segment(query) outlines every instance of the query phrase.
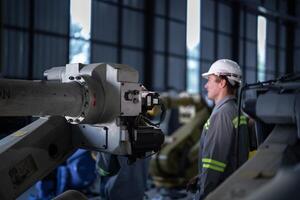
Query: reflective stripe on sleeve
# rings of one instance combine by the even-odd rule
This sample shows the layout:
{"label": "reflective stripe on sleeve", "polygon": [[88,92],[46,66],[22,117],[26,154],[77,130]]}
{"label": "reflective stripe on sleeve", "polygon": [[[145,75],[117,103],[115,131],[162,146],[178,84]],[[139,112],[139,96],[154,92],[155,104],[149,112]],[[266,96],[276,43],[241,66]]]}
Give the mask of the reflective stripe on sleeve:
{"label": "reflective stripe on sleeve", "polygon": [[101,176],[105,176],[109,175],[109,172],[107,172],[101,168],[99,166],[98,168],[98,172]]}
{"label": "reflective stripe on sleeve", "polygon": [[208,158],[203,158],[202,161],[203,163],[216,165],[218,167],[225,168],[226,166],[226,164],[222,162]]}
{"label": "reflective stripe on sleeve", "polygon": [[204,125],[203,129],[204,128],[205,130],[209,130],[208,129],[210,125],[210,119],[208,119]]}
{"label": "reflective stripe on sleeve", "polygon": [[[240,116],[240,125],[247,125],[247,117],[245,116]],[[238,126],[238,117],[235,117],[232,121],[235,128],[239,127]]]}
{"label": "reflective stripe on sleeve", "polygon": [[224,168],[219,167],[209,164],[203,164],[203,168],[207,168],[220,172],[224,172]]}

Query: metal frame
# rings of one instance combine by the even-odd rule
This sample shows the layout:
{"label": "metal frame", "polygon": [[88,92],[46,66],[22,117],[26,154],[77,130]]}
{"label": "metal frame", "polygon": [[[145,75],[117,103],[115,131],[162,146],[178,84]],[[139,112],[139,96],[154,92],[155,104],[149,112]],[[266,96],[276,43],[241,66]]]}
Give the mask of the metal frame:
{"label": "metal frame", "polygon": [[29,36],[29,42],[28,51],[29,49],[28,56],[28,78],[31,79],[33,78],[33,72],[34,48],[34,29],[35,29],[34,25],[35,21],[34,22],[35,15],[34,17],[35,13],[34,12],[35,0],[30,0],[29,3],[30,4],[29,9],[29,32],[28,30]]}
{"label": "metal frame", "polygon": [[[104,3],[109,5],[116,6],[118,10],[118,35],[117,44],[110,42],[105,42],[107,41],[91,38],[91,45],[97,44],[109,46],[117,48],[117,62],[121,63],[122,57],[122,51],[125,49],[142,52],[144,56],[144,74],[140,76],[142,76],[147,87],[151,88],[154,86],[151,83],[153,79],[153,63],[154,55],[162,55],[164,58],[164,64],[165,68],[164,73],[164,82],[165,88],[163,89],[168,89],[168,82],[169,62],[169,58],[173,57],[185,60],[187,60],[186,51],[182,54],[171,53],[169,49],[169,35],[170,23],[171,21],[180,24],[187,24],[184,20],[177,19],[170,17],[170,5],[171,1],[167,0],[165,2],[165,14],[159,14],[155,12],[155,1],[150,2],[146,1],[144,8],[137,8],[121,4],[123,1],[113,2],[105,0],[93,0],[95,1]],[[122,32],[123,20],[122,15],[123,9],[124,9],[140,13],[144,16],[144,22],[145,38],[144,47],[138,47],[127,45],[122,44]],[[153,42],[155,39],[154,33],[155,23],[156,18],[164,19],[165,23],[164,32],[165,36],[164,47],[164,51],[159,51],[155,50]]]}
{"label": "metal frame", "polygon": [[[4,1],[1,1],[0,4],[0,44],[3,44],[3,28],[4,30],[3,23],[3,15],[4,11],[3,7]],[[3,68],[2,66],[4,65],[3,58],[3,46],[5,45],[0,45],[0,73],[1,73]]]}
{"label": "metal frame", "polygon": [[246,77],[246,50],[247,45],[246,41],[247,39],[245,35],[246,35],[247,28],[247,24],[246,15],[245,6],[242,7],[243,11],[243,34],[242,38],[243,42],[243,64],[242,68],[243,68],[242,74],[243,72],[243,77]]}
{"label": "metal frame", "polygon": [[[280,50],[279,52],[280,45],[277,43],[275,46],[275,76],[278,77],[279,75],[279,62]],[[276,25],[276,29],[275,38],[276,41],[280,41],[280,20],[277,18],[275,21]],[[279,11],[279,2],[280,1],[276,0],[276,10]],[[267,46],[268,48],[268,45]]]}
{"label": "metal frame", "polygon": [[164,39],[165,37],[164,50],[165,48],[164,57],[164,63],[165,67],[164,76],[165,89],[168,89],[169,85],[169,78],[168,74],[169,70],[169,60],[168,60],[170,56],[169,49],[169,40],[168,40],[170,25],[168,20],[166,20],[168,18],[169,18],[170,13],[169,10],[170,1],[168,0],[166,0],[165,3],[165,14],[167,18],[165,18],[165,25],[164,29],[165,28],[164,32],[165,34]]}
{"label": "metal frame", "polygon": [[[286,73],[293,73],[294,71],[294,50],[295,32],[296,22],[291,20],[288,20],[286,23],[286,64]],[[287,3],[288,14],[291,16],[296,17],[296,4],[295,0],[288,0]]]}
{"label": "metal frame", "polygon": [[123,12],[123,10],[121,5],[121,1],[119,1],[118,5],[117,3],[118,15],[118,24],[117,29],[118,27],[117,43],[117,62],[121,63],[122,57],[122,42],[123,44],[122,37],[123,21],[123,16],[122,18]]}
{"label": "metal frame", "polygon": [[[34,12],[35,0],[29,0],[29,12],[28,10],[29,23],[28,27],[22,27],[15,25],[11,25],[3,22],[2,26],[4,31],[5,30],[13,30],[17,32],[21,32],[28,33],[28,52],[26,52],[26,53],[28,57],[28,75],[23,78],[29,79],[33,79],[33,75],[34,53],[34,39],[37,34],[38,34],[55,37],[59,38],[63,38],[65,39],[70,38],[69,35],[69,27],[68,29],[68,33],[66,34],[57,33],[38,29],[34,26],[35,22],[35,14]],[[66,60],[66,64],[69,60],[67,56]]]}
{"label": "metal frame", "polygon": [[154,35],[155,31],[154,20],[154,15],[155,1],[145,1],[145,8],[144,29],[145,36],[144,43],[144,49],[145,47],[144,54],[144,84],[147,88],[152,90],[153,88],[152,83],[151,85],[153,74],[153,67],[154,53],[153,55],[154,47]]}
{"label": "metal frame", "polygon": [[[36,29],[34,26],[34,8],[35,0],[30,0],[29,13],[29,27],[21,27],[13,25],[8,24],[4,24],[2,28],[16,31],[25,32],[29,34],[29,39],[28,66],[28,77],[25,78],[33,79],[34,51],[33,53],[34,43],[34,38],[36,34],[47,35],[53,37],[57,37],[67,39],[73,39],[82,40],[91,42],[91,50],[93,45],[98,44],[110,46],[117,48],[117,62],[121,63],[122,59],[122,53],[123,49],[127,49],[142,52],[144,52],[144,72],[143,76],[147,86],[152,87],[151,82],[153,78],[148,75],[152,73],[152,68],[153,58],[156,53],[163,56],[165,60],[165,86],[168,87],[168,82],[169,60],[170,56],[181,59],[186,61],[187,59],[186,51],[181,54],[171,53],[169,49],[169,42],[168,40],[170,32],[169,33],[170,25],[170,21],[180,24],[186,24],[185,20],[176,19],[171,17],[169,9],[171,1],[167,0],[166,2],[165,11],[165,15],[155,13],[153,5],[148,9],[149,3],[145,2],[145,8],[136,8],[122,4],[122,1],[114,2],[109,1],[105,0],[94,0],[92,1],[102,2],[106,4],[112,5],[117,7],[118,11],[118,30],[117,43],[105,42],[107,41],[93,39],[87,40],[80,38],[70,37],[70,26],[66,34],[56,33],[54,32]],[[145,43],[143,48],[127,45],[123,45],[122,39],[122,35],[123,17],[122,18],[123,9],[125,9],[141,13],[148,20],[153,21],[153,25],[149,27],[144,24],[144,29],[148,31],[145,34],[146,40],[151,39],[146,43]],[[154,36],[149,33],[147,34],[149,30],[153,32],[154,28],[155,18],[160,18],[165,20],[165,51],[156,51],[153,47],[153,43],[149,42],[154,40]],[[147,12],[151,12],[151,17],[147,18]],[[70,61],[69,60],[69,56],[67,53],[66,62]],[[93,52],[91,51],[90,57],[93,58]],[[150,3],[155,5],[155,2]],[[67,45],[69,46],[69,40]],[[149,61],[151,57],[152,61]]]}
{"label": "metal frame", "polygon": [[[122,4],[121,1],[113,2],[106,0],[94,0],[108,4],[113,5],[118,7],[118,29],[119,27],[117,44],[100,40],[90,39],[91,45],[99,44],[116,47],[117,49],[117,61],[121,63],[123,48],[138,51],[149,52],[144,54],[144,76],[146,84],[150,85],[152,77],[147,76],[151,70],[151,75],[153,72],[149,63],[153,63],[148,56],[154,58],[152,57],[156,54],[164,56],[165,62],[165,86],[168,86],[169,57],[174,57],[185,60],[187,60],[187,51],[180,55],[169,52],[169,40],[168,42],[170,23],[171,21],[179,24],[183,24],[187,23],[183,20],[176,19],[171,17],[169,8],[171,2],[167,0],[165,8],[165,14],[159,14],[155,12],[147,7],[147,0],[145,3],[145,8],[136,8]],[[275,74],[276,77],[280,73],[278,68],[280,61],[280,51],[285,50],[286,60],[287,72],[294,72],[293,67],[294,63],[293,58],[293,52],[294,48],[293,43],[295,35],[295,25],[299,24],[299,20],[295,15],[295,0],[287,1],[289,9],[288,13],[284,16],[279,10],[279,0],[276,1],[276,11],[262,10],[258,7],[264,4],[264,0],[257,4],[249,3],[245,1],[231,0],[232,1],[218,0],[213,0],[215,3],[215,13],[214,30],[203,26],[203,24],[200,29],[210,31],[214,34],[215,41],[214,48],[214,57],[218,58],[218,37],[220,34],[229,37],[234,38],[236,34],[234,34],[238,27],[232,27],[233,34],[229,34],[218,30],[218,8],[220,3],[228,5],[235,10],[234,7],[238,7],[248,13],[261,14],[265,16],[270,20],[275,20],[276,26],[276,38],[279,39],[281,35],[279,27],[281,23],[285,23],[287,27],[286,44],[286,48],[282,48],[278,45],[272,46],[274,45],[267,44],[268,47],[275,48],[275,70],[266,70],[266,73]],[[151,46],[150,42],[144,44],[144,48],[141,48],[122,44],[122,23],[123,25],[122,15],[123,9],[130,10],[141,13],[147,18],[147,12],[151,11],[153,18],[146,19],[154,21],[154,18],[160,18],[165,20],[165,51],[157,51]],[[67,34],[63,34],[47,31],[35,29],[34,24],[34,15],[33,8],[35,0],[30,0],[30,7],[29,27],[27,28],[20,27],[7,24],[3,24],[2,28],[12,30],[28,32],[29,34],[29,47],[28,74],[28,78],[32,78],[33,70],[33,56],[34,38],[35,34],[49,35],[49,36],[65,38],[74,38],[69,36],[70,29]],[[232,58],[237,60],[241,56],[245,57],[245,55],[238,55],[239,42],[232,40]],[[240,36],[244,43],[246,42],[257,43],[257,41]],[[212,60],[201,58],[199,58],[200,64],[204,62],[212,62]],[[239,17],[232,17],[233,23],[234,24],[238,25]],[[150,27],[145,26],[145,30],[154,29],[154,24]],[[245,66],[245,59],[244,60],[244,65],[247,70],[252,70]],[[244,54],[248,50],[244,47]],[[152,37],[150,33],[147,37]],[[201,86],[201,79],[199,82]],[[70,58],[66,58],[67,61]]]}
{"label": "metal frame", "polygon": [[[236,60],[241,60],[239,59],[242,55],[243,59],[243,76],[245,77],[246,71],[251,71],[255,70],[257,75],[257,69],[255,69],[251,66],[247,66],[246,59],[247,51],[247,43],[251,43],[257,47],[257,41],[246,37],[247,21],[246,17],[247,13],[255,15],[262,15],[268,19],[266,20],[274,20],[276,23],[276,41],[280,41],[279,40],[281,36],[280,31],[281,24],[285,24],[287,27],[286,42],[287,48],[282,48],[280,44],[272,45],[267,43],[267,47],[275,49],[275,57],[271,59],[275,59],[275,70],[266,69],[266,74],[274,74],[277,78],[280,73],[279,67],[280,59],[280,52],[284,50],[286,55],[286,63],[285,63],[288,68],[286,69],[288,73],[293,73],[294,59],[293,54],[295,46],[293,46],[295,35],[295,27],[300,21],[295,15],[295,0],[287,1],[290,7],[288,13],[286,14],[281,13],[279,9],[279,0],[276,1],[276,11],[265,9],[260,8],[265,5],[265,1],[261,1],[258,4],[251,2],[235,0],[225,1],[227,0],[211,0],[215,3],[214,7],[215,11],[214,16],[214,28],[209,28],[202,25],[200,30],[205,30],[213,34],[215,44],[214,45],[214,53],[213,57],[218,58],[218,36],[223,35],[232,38],[236,38],[236,31],[239,32],[238,36],[239,40],[238,42],[232,39],[232,58]],[[220,4],[229,5],[233,9],[232,14],[232,33],[227,33],[218,29],[218,5]],[[243,26],[243,36],[239,31],[239,17],[233,17],[235,11],[239,13],[242,9],[244,13]],[[239,56],[239,53],[236,48],[237,46],[239,49],[239,42],[243,42],[243,54]],[[211,63],[215,60],[204,58],[200,58],[200,63]],[[202,85],[202,81],[200,78],[200,85]],[[257,58],[256,60],[256,67],[257,65]],[[201,19],[204,20],[203,16]],[[242,14],[238,14],[239,16]]]}
{"label": "metal frame", "polygon": [[[240,34],[240,13],[241,7],[239,2],[233,2],[231,9],[232,15],[231,14],[232,28],[232,49],[232,59],[238,61],[240,56],[239,55],[239,48],[240,40],[236,40],[233,38],[239,38]],[[232,25],[235,24],[236,24],[236,26]]]}
{"label": "metal frame", "polygon": [[219,28],[218,27],[219,22],[218,24],[219,8],[219,2],[217,1],[215,1],[214,8],[214,30],[213,34],[214,40],[214,60],[218,59],[218,41],[219,43],[218,37],[219,33],[218,35]]}

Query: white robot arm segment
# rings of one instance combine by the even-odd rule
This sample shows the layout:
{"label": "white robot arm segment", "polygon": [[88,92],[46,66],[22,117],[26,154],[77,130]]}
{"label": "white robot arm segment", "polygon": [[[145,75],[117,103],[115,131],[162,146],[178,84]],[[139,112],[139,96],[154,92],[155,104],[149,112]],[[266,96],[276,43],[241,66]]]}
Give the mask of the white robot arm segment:
{"label": "white robot arm segment", "polygon": [[15,198],[38,180],[44,177],[78,148],[82,148],[120,155],[128,156],[132,159],[141,158],[159,150],[164,141],[164,137],[160,129],[144,121],[146,111],[160,104],[159,98],[157,93],[146,91],[138,81],[138,75],[137,71],[125,65],[97,63],[88,65],[78,64],[69,64],[64,67],[57,67],[44,71],[45,81],[38,81],[0,79],[0,116],[37,116],[41,118],[0,141],[0,160],[2,164],[0,168],[0,176],[4,178],[0,183],[0,199],[11,199]]}

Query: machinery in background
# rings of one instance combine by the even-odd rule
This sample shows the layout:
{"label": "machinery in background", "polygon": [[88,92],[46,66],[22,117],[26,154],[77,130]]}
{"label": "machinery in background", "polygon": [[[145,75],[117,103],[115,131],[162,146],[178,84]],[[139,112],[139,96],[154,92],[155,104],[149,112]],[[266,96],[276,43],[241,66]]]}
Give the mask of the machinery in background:
{"label": "machinery in background", "polygon": [[172,141],[164,145],[160,152],[152,157],[150,164],[150,174],[151,174],[155,185],[159,188],[171,189],[184,187],[187,181],[198,173],[198,162],[199,140],[203,126],[210,115],[210,109],[202,97],[198,95],[187,95],[176,97],[170,97],[161,95],[161,100],[167,109],[179,107],[180,111],[179,118],[180,116],[180,121],[185,123],[171,135]]}
{"label": "machinery in background", "polygon": [[125,65],[97,63],[88,65],[78,64],[69,64],[64,67],[55,67],[45,71],[44,75],[47,80],[43,81],[35,81],[0,79],[0,116],[40,116],[40,118],[27,126],[2,139],[0,143],[0,162],[5,164],[0,165],[0,199],[14,199],[22,193],[37,181],[44,177],[64,161],[79,148],[106,152],[118,155],[128,156],[131,161],[139,158],[143,158],[159,150],[164,140],[164,135],[146,116],[147,111],[160,104],[158,93],[147,91],[138,82],[138,75],[137,71]]}
{"label": "machinery in background", "polygon": [[255,90],[258,95],[257,99],[246,99],[244,102],[244,111],[255,120],[256,131],[258,140],[260,145],[255,156],[247,162],[224,182],[213,192],[207,196],[207,200],[219,199],[222,200],[236,199],[259,200],[300,199],[300,193],[299,189],[300,177],[299,175],[300,169],[300,76],[288,77],[289,76],[273,80],[246,85],[240,91]]}

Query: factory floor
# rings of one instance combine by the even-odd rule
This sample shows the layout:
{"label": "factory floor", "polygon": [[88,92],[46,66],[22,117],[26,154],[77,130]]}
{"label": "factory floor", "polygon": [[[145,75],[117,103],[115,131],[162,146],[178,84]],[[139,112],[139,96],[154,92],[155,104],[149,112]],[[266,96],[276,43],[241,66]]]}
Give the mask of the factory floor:
{"label": "factory floor", "polygon": [[[188,193],[184,190],[175,190],[168,192],[161,190],[163,189],[154,188],[145,192],[145,195],[143,200],[193,200],[193,196],[195,196],[191,193]],[[100,198],[102,197],[92,197],[94,198],[89,198],[89,200],[104,200]]]}
{"label": "factory floor", "polygon": [[[153,188],[146,191],[145,194],[144,200],[191,200],[193,199],[193,195],[192,193],[188,193],[184,190],[171,190],[167,191],[163,189],[155,188]],[[17,198],[17,200],[28,200],[31,194],[33,194],[36,192],[34,186],[33,186]],[[89,198],[89,200],[104,200],[100,198],[102,197],[97,196],[95,197]]]}
{"label": "factory floor", "polygon": [[146,191],[144,200],[192,200],[194,195],[192,193],[188,192],[185,191],[187,190],[175,190],[177,189],[172,190],[168,190],[156,188],[154,188],[147,191]]}

